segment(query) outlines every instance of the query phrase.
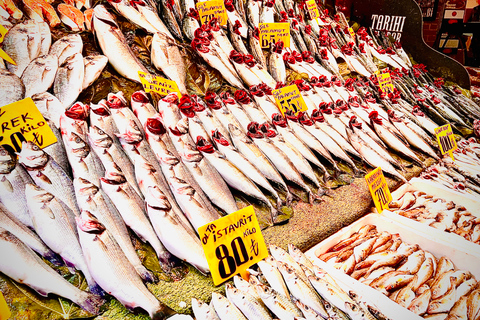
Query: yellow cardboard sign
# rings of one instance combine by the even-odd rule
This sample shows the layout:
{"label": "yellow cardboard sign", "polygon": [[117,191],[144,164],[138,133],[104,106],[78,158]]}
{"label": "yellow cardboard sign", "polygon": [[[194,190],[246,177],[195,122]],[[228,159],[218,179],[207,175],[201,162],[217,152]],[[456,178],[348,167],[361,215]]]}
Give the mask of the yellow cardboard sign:
{"label": "yellow cardboard sign", "polygon": [[274,44],[279,41],[283,41],[285,47],[290,47],[290,23],[259,23],[259,37],[260,43],[262,48],[270,48],[271,44]]}
{"label": "yellow cardboard sign", "polygon": [[204,251],[209,265],[213,280],[215,285],[219,285],[239,273],[243,276],[247,273],[247,269],[254,264],[268,256],[268,251],[257,220],[253,207],[249,206],[214,221],[199,228],[198,230]]}
{"label": "yellow cardboard sign", "polygon": [[41,148],[46,147],[58,141],[57,140],[54,134],[31,98],[27,98],[0,108],[0,144],[12,146],[16,152],[20,152],[22,143],[24,141],[31,141]]}
{"label": "yellow cardboard sign", "polygon": [[391,77],[389,72],[381,73],[378,71],[375,72],[378,82],[380,89],[384,92],[393,92],[394,87],[392,82]]}
{"label": "yellow cardboard sign", "polygon": [[380,214],[384,209],[388,209],[388,204],[392,201],[392,197],[380,166],[366,175],[365,178],[368,186],[376,208]]}
{"label": "yellow cardboard sign", "polygon": [[146,93],[150,92],[154,92],[158,93],[163,96],[165,96],[172,92],[178,93],[177,94],[180,99],[181,94],[175,81],[167,79],[144,72],[138,71],[139,76],[143,87]]}
{"label": "yellow cardboard sign", "polygon": [[[1,49],[0,50],[0,58],[1,58],[7,61],[12,64],[16,65],[15,61],[11,58]],[[2,43],[5,35],[8,31],[6,28],[1,25],[0,26],[0,43]]]}
{"label": "yellow cardboard sign", "polygon": [[224,3],[224,1],[218,0],[209,0],[211,1],[198,2],[196,5],[199,16],[202,24],[206,24],[215,16],[218,20],[220,25],[225,26],[227,23],[228,18]]}
{"label": "yellow cardboard sign", "polygon": [[307,111],[308,107],[305,102],[297,86],[295,84],[293,85],[287,86],[276,90],[272,90],[272,93],[278,106],[283,116],[288,108],[292,110],[297,116],[299,112]]}
{"label": "yellow cardboard sign", "polygon": [[11,314],[11,313],[2,293],[1,291],[0,293],[0,320],[5,320],[10,318]]}
{"label": "yellow cardboard sign", "polygon": [[452,131],[450,123],[437,128],[435,128],[435,133],[437,137],[438,144],[439,144],[442,155],[447,153],[451,156],[452,160],[455,160],[452,152],[458,148],[456,142],[454,135]]}
{"label": "yellow cardboard sign", "polygon": [[315,0],[307,0],[306,3],[306,7],[309,13],[310,20],[314,20],[315,19],[320,18],[320,16],[318,8],[316,3]]}
{"label": "yellow cardboard sign", "polygon": [[349,27],[348,30],[350,34],[354,41],[355,41],[356,37],[355,39],[355,34],[353,30],[353,28]]}

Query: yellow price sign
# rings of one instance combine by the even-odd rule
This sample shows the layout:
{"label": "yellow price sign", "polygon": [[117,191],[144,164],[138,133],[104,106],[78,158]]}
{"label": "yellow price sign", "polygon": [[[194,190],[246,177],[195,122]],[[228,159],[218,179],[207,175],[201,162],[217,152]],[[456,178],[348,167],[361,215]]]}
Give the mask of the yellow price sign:
{"label": "yellow price sign", "polygon": [[199,234],[212,276],[215,285],[219,285],[239,273],[245,277],[248,268],[254,264],[268,256],[268,251],[257,220],[253,207],[249,206],[214,221],[208,224],[198,228]]}
{"label": "yellow price sign", "polygon": [[8,306],[2,293],[1,291],[0,293],[0,320],[4,320],[9,319],[11,315],[11,311],[10,311]]}
{"label": "yellow price sign", "polygon": [[394,87],[392,82],[391,77],[389,72],[381,73],[378,71],[375,72],[378,82],[380,89],[384,92],[393,92]]}
{"label": "yellow price sign", "polygon": [[259,40],[262,48],[270,48],[271,45],[279,41],[283,41],[285,47],[290,47],[290,23],[259,23]]}
{"label": "yellow price sign", "polygon": [[316,3],[315,0],[307,0],[306,3],[306,7],[309,14],[310,20],[314,20],[315,19],[320,18],[320,16],[318,8]]}
{"label": "yellow price sign", "polygon": [[167,79],[144,72],[138,71],[139,76],[143,87],[146,93],[150,92],[154,92],[158,93],[163,96],[165,96],[172,92],[178,93],[177,94],[180,99],[181,94],[175,81]]}
{"label": "yellow price sign", "polygon": [[0,144],[13,147],[16,152],[20,152],[23,141],[31,141],[41,148],[46,147],[58,141],[57,140],[54,134],[31,98],[27,98],[0,108],[0,122],[1,126],[0,133]]}
{"label": "yellow price sign", "polygon": [[278,106],[283,116],[287,110],[292,110],[297,116],[299,112],[307,111],[308,107],[305,102],[297,86],[295,85],[290,85],[276,90],[272,90],[272,93]]}
{"label": "yellow price sign", "polygon": [[455,138],[451,128],[451,124],[448,124],[435,128],[435,133],[437,137],[438,144],[439,144],[442,155],[448,153],[452,159],[453,160],[455,160],[453,155],[453,151],[457,149],[457,146]]}
{"label": "yellow price sign", "polygon": [[[1,58],[7,61],[12,64],[16,65],[15,61],[11,58],[1,49],[0,50],[0,58]],[[1,25],[0,26],[0,43],[2,43],[5,36],[5,35],[8,31],[6,28]]]}
{"label": "yellow price sign", "polygon": [[366,175],[365,178],[368,186],[376,208],[380,214],[384,209],[388,209],[388,204],[392,201],[392,197],[380,166]]}
{"label": "yellow price sign", "polygon": [[196,5],[199,16],[202,24],[206,24],[215,16],[218,20],[220,25],[225,26],[227,23],[227,18],[228,20],[226,9],[223,1],[219,0],[213,0],[209,1],[199,2]]}
{"label": "yellow price sign", "polygon": [[349,27],[348,30],[350,34],[354,41],[355,41],[356,37],[355,39],[355,34],[353,30],[353,28]]}

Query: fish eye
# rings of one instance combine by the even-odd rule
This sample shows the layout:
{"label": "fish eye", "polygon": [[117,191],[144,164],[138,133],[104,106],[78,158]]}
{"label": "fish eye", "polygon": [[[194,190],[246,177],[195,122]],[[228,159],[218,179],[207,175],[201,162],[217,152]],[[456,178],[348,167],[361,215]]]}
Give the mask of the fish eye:
{"label": "fish eye", "polygon": [[33,145],[32,150],[37,151],[41,149],[36,145]]}
{"label": "fish eye", "polygon": [[99,129],[98,132],[100,135],[104,135],[105,133],[103,130]]}
{"label": "fish eye", "polygon": [[1,150],[0,153],[1,156],[3,156],[7,155],[7,151],[5,150]]}
{"label": "fish eye", "polygon": [[81,143],[81,139],[78,137],[76,137],[75,140],[76,143]]}

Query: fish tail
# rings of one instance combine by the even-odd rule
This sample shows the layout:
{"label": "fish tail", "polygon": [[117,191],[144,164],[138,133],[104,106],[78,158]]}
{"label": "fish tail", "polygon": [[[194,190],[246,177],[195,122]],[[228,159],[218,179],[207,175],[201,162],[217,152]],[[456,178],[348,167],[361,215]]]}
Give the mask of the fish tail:
{"label": "fish tail", "polygon": [[105,292],[98,284],[94,282],[93,284],[89,284],[89,289],[91,293],[97,296],[103,297],[106,293]]}
{"label": "fish tail", "polygon": [[287,187],[286,201],[286,205],[289,206],[291,206],[293,200],[293,196],[291,192],[290,192]]}
{"label": "fish tail", "polygon": [[85,300],[78,303],[83,309],[92,314],[96,315],[100,313],[100,308],[105,302],[105,300],[98,296],[96,296],[92,294],[87,294],[87,296]]}
{"label": "fish tail", "polygon": [[166,319],[171,316],[175,314],[176,314],[176,312],[167,306],[163,304],[160,304],[160,307],[151,314],[150,315],[152,319],[153,320],[162,320]]}
{"label": "fish tail", "polygon": [[143,265],[137,268],[136,269],[137,273],[138,273],[142,280],[148,283],[156,283],[158,282],[158,278],[154,275],[154,273],[148,270],[147,270]]}
{"label": "fish tail", "polygon": [[44,257],[50,262],[56,266],[63,266],[64,264],[63,259],[58,255],[54,252],[53,251],[49,251]]}
{"label": "fish tail", "polygon": [[279,197],[277,197],[276,200],[276,208],[277,210],[281,210],[282,205],[283,207],[284,201]]}

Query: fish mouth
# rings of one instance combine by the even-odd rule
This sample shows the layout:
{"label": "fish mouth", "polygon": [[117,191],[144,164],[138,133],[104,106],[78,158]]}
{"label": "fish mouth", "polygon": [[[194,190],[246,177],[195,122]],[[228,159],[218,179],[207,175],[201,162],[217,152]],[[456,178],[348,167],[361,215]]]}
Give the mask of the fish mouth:
{"label": "fish mouth", "polygon": [[75,103],[75,104],[71,106],[68,110],[65,111],[65,115],[69,118],[76,120],[80,120],[83,121],[87,120],[88,116],[88,106],[81,103]]}
{"label": "fish mouth", "polygon": [[127,107],[127,103],[123,96],[117,93],[118,94],[109,93],[107,97],[106,103],[109,108],[116,109],[126,108]]}
{"label": "fish mouth", "polygon": [[166,133],[167,132],[165,127],[159,119],[153,118],[148,118],[146,122],[146,128],[151,132],[154,134],[158,135],[162,135]]}
{"label": "fish mouth", "polygon": [[[218,130],[216,130],[212,132],[212,137],[214,138],[215,142],[220,144],[224,146],[228,146],[230,145],[229,143],[224,137]],[[198,146],[197,147],[198,149]]]}
{"label": "fish mouth", "polygon": [[144,93],[140,91],[137,91],[133,93],[131,97],[132,100],[139,103],[148,103],[150,102],[148,98],[145,93]]}
{"label": "fish mouth", "polygon": [[[101,234],[105,231],[105,227],[91,214],[87,211],[84,211],[80,217],[75,217],[76,222],[78,227],[83,231],[87,233],[94,234]],[[83,217],[86,213],[87,217]]]}
{"label": "fish mouth", "polygon": [[213,153],[214,151],[213,145],[209,143],[206,139],[200,136],[197,137],[196,145],[198,150],[202,152],[209,153]]}

